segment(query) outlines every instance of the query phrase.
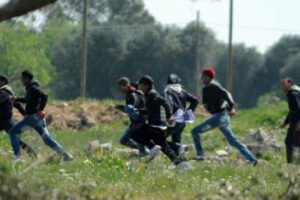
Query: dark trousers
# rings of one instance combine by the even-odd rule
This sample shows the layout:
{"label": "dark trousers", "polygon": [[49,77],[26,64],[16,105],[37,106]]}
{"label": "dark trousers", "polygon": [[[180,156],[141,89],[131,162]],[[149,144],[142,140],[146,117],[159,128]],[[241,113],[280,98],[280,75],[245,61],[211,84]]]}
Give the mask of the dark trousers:
{"label": "dark trousers", "polygon": [[175,127],[172,127],[168,128],[168,134],[171,138],[171,142],[168,142],[169,145],[172,149],[174,151],[177,153],[181,145],[182,135],[184,129],[186,125],[185,123],[176,123]]}
{"label": "dark trousers", "polygon": [[143,129],[139,132],[137,132],[134,134],[133,135],[134,140],[141,144],[142,144],[146,146],[150,149],[152,148],[156,145],[160,146],[162,151],[171,161],[176,163],[179,162],[179,159],[178,159],[176,154],[175,153],[169,146],[167,140],[167,131],[145,125]]}
{"label": "dark trousers", "polygon": [[292,123],[294,124],[290,124],[287,135],[285,139],[286,150],[287,160],[288,163],[292,163],[293,161],[293,149],[300,146],[300,131],[298,131],[296,130],[297,126],[297,123]]}
{"label": "dark trousers", "polygon": [[120,144],[127,146],[134,149],[138,149],[141,153],[145,153],[145,147],[137,142],[132,138],[132,136],[135,132],[139,132],[143,127],[145,125],[141,123],[139,123],[134,124],[130,124],[130,126],[125,130],[120,139]]}
{"label": "dark trousers", "polygon": [[[8,119],[6,120],[0,120],[0,131],[4,130],[8,135],[9,133],[9,131],[13,128],[14,124],[13,120],[12,119]],[[32,148],[27,144],[19,138],[20,145],[22,149],[27,150],[31,150]]]}

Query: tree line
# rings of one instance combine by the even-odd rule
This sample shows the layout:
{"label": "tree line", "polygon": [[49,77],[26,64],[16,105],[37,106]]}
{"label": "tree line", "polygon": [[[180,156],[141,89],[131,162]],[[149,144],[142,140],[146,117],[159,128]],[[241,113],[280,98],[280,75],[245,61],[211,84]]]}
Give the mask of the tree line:
{"label": "tree line", "polygon": [[[103,99],[108,98],[120,98],[116,85],[117,78],[121,76],[128,76],[133,80],[137,80],[142,74],[149,74],[155,79],[158,91],[163,91],[166,84],[166,77],[171,73],[179,74],[186,89],[192,91],[196,91],[195,74],[195,55],[197,28],[196,23],[192,22],[184,27],[162,25],[146,10],[142,1],[138,0],[110,1],[105,0],[101,1],[90,1],[94,5],[89,7],[87,94],[91,98]],[[82,7],[81,1],[73,1],[59,2],[52,7],[44,9],[38,12],[45,18],[44,24],[39,26],[39,31],[34,30],[31,26],[37,23],[30,15],[17,20],[9,21],[0,25],[0,47],[2,54],[0,55],[1,73],[7,74],[12,80],[17,92],[21,92],[20,86],[16,80],[20,71],[25,68],[33,71],[38,79],[48,90],[54,98],[67,100],[79,97],[80,91],[81,43],[81,28],[80,11]],[[256,105],[259,97],[267,93],[277,91],[279,86],[278,82],[282,76],[290,76],[296,80],[300,78],[300,74],[297,70],[300,63],[300,35],[285,35],[263,54],[252,47],[248,47],[243,44],[234,44],[233,49],[233,64],[234,68],[233,83],[233,94],[240,107],[252,107]],[[212,30],[201,23],[200,28],[200,58],[201,66],[213,66],[217,69],[219,81],[224,84],[226,80],[227,50],[226,44],[217,40]]]}

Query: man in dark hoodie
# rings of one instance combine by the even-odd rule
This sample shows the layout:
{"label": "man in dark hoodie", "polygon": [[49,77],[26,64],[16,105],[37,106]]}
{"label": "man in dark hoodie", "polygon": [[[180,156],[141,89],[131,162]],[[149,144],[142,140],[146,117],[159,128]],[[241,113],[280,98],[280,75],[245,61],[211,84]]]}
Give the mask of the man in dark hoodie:
{"label": "man in dark hoodie", "polygon": [[211,113],[213,116],[205,122],[196,127],[192,131],[192,135],[197,153],[197,158],[200,162],[205,159],[205,156],[201,145],[200,136],[203,133],[216,128],[219,128],[231,146],[232,146],[239,150],[249,163],[256,165],[257,161],[252,153],[245,145],[241,144],[234,134],[230,126],[230,116],[235,115],[236,111],[234,107],[234,102],[231,94],[222,87],[214,80],[216,73],[214,69],[210,67],[208,67],[203,70],[202,75],[202,81],[204,85],[203,92],[203,104],[207,111]]}
{"label": "man in dark hoodie", "polygon": [[281,126],[283,128],[287,127],[289,124],[289,127],[287,135],[285,140],[286,148],[287,162],[292,164],[293,160],[293,151],[294,147],[299,147],[300,145],[300,87],[296,85],[292,79],[290,78],[284,78],[281,83],[281,86],[287,97],[289,112],[285,120]]}
{"label": "man in dark hoodie", "polygon": [[45,116],[46,115],[44,109],[47,103],[48,96],[41,90],[39,84],[33,80],[34,77],[32,73],[28,71],[23,71],[21,75],[21,80],[26,89],[26,93],[25,97],[18,98],[14,98],[15,102],[26,103],[25,112],[25,118],[18,123],[11,129],[10,134],[11,141],[14,152],[16,159],[19,159],[21,155],[20,150],[20,143],[18,138],[20,134],[30,128],[32,128],[39,133],[43,140],[46,145],[47,145],[55,151],[63,156],[63,161],[69,161],[73,159],[73,158],[51,135],[46,127]]}
{"label": "man in dark hoodie", "polygon": [[[23,117],[25,115],[25,111],[21,104],[16,102],[14,103],[12,100],[14,93],[12,89],[8,84],[9,84],[8,78],[6,76],[0,75],[0,131],[4,130],[7,134],[11,130],[14,125],[14,122],[12,118],[13,116],[13,108],[15,107],[20,113]],[[27,144],[23,141],[19,139],[20,144],[22,149],[24,149],[28,154],[36,157],[36,154],[32,148]]]}
{"label": "man in dark hoodie", "polygon": [[[179,76],[176,74],[170,74],[168,77],[167,82],[167,86],[165,90],[165,97],[168,102],[172,107],[173,114],[174,114],[179,110],[181,109],[183,111],[191,110],[194,112],[199,102],[196,97],[191,94],[182,88],[181,84],[181,80]],[[171,148],[178,154],[176,155],[182,155],[184,152],[184,147],[181,143],[182,134],[184,129],[186,125],[185,122],[176,122],[175,126],[171,127],[168,128],[168,132],[171,136],[172,137],[172,141],[170,144]],[[189,107],[187,107],[187,104],[189,104]]]}
{"label": "man in dark hoodie", "polygon": [[116,108],[121,111],[127,113],[130,119],[130,124],[123,134],[119,142],[123,145],[139,150],[141,155],[147,155],[146,150],[144,145],[141,145],[132,139],[132,134],[137,131],[144,127],[145,121],[145,115],[142,114],[142,111],[145,110],[145,100],[143,92],[140,91],[135,87],[130,84],[130,82],[129,78],[125,77],[121,77],[117,82],[119,87],[119,89],[122,93],[126,94],[126,100],[125,105],[117,105]]}
{"label": "man in dark hoodie", "polygon": [[180,164],[183,160],[182,158],[178,157],[174,151],[170,148],[167,142],[167,123],[172,123],[171,114],[172,114],[171,107],[168,103],[154,88],[154,83],[153,79],[149,76],[143,76],[139,82],[140,89],[144,92],[146,101],[146,106],[147,124],[143,132],[144,133],[134,134],[140,136],[137,140],[142,144],[146,145],[150,150],[150,155],[152,155],[152,151],[156,153],[161,147],[162,152],[176,165]]}

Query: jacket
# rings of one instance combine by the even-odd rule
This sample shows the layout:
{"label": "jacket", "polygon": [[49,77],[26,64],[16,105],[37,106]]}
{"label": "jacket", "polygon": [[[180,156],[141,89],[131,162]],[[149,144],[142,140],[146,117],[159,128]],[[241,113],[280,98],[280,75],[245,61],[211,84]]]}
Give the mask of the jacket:
{"label": "jacket", "polygon": [[155,89],[152,89],[145,94],[146,102],[146,109],[148,125],[155,127],[167,127],[166,119],[170,118],[172,114],[172,110],[171,106],[167,101],[167,100],[162,97]]}
{"label": "jacket", "polygon": [[231,110],[234,106],[234,101],[230,93],[225,89],[218,83],[214,81],[213,81],[207,85],[203,88],[203,103],[206,109],[212,114],[213,114],[225,111],[226,110]]}
{"label": "jacket", "polygon": [[286,118],[285,123],[288,124],[294,124],[300,122],[300,87],[299,87],[295,85],[286,93],[289,108],[289,112]]}
{"label": "jacket", "polygon": [[[145,98],[143,92],[138,90],[132,90],[128,92],[126,96],[126,105],[127,107],[125,109],[129,115],[132,124],[133,123],[145,123],[145,117],[144,113],[146,108]],[[132,109],[129,108],[130,104],[132,107]]]}
{"label": "jacket", "polygon": [[23,115],[25,115],[25,111],[21,104],[17,102],[13,102],[10,97],[14,95],[14,93],[12,89],[9,85],[6,85],[0,88],[0,121],[6,121],[11,119],[13,114],[13,107],[14,107]]}
{"label": "jacket", "polygon": [[[182,89],[180,84],[169,84],[165,90],[165,98],[166,98],[168,102],[172,107],[173,115],[178,109],[187,110],[191,109],[194,112],[199,102],[196,97],[189,93],[183,89]],[[187,103],[190,103],[188,109],[187,107]]]}
{"label": "jacket", "polygon": [[26,105],[25,109],[26,115],[31,115],[35,114],[39,111],[45,110],[44,109],[47,103],[48,97],[40,88],[39,84],[36,82],[30,82],[26,87],[26,92],[25,97],[21,97],[16,99],[16,101],[21,103],[25,103]]}

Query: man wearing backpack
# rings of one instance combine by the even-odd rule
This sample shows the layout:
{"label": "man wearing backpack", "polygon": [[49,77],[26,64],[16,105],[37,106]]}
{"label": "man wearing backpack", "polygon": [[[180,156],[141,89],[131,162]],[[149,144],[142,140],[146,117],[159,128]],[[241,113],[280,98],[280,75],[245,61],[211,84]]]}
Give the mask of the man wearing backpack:
{"label": "man wearing backpack", "polygon": [[[172,107],[173,115],[179,110],[181,110],[185,112],[189,110],[190,110],[194,112],[199,102],[196,97],[191,94],[182,88],[181,84],[181,80],[179,76],[176,74],[170,74],[168,77],[167,82],[167,86],[165,90],[165,97],[168,102]],[[181,143],[182,134],[185,127],[186,126],[185,122],[176,122],[175,126],[171,127],[168,128],[168,132],[171,136],[172,137],[172,141],[170,144],[171,148],[178,154],[176,155],[180,155],[184,154],[184,147]],[[189,107],[187,107],[187,104],[189,104]]]}
{"label": "man wearing backpack", "polygon": [[[25,115],[25,111],[21,104],[16,102],[15,103],[12,101],[12,97],[14,93],[12,89],[8,84],[9,84],[8,78],[6,76],[0,75],[0,131],[4,130],[7,134],[11,130],[14,125],[13,118],[12,120],[13,114],[13,107],[15,107],[20,113],[23,117]],[[33,149],[27,144],[23,141],[18,138],[22,149],[24,149],[28,154],[29,155],[33,156],[37,156]]]}
{"label": "man wearing backpack", "polygon": [[127,146],[134,149],[138,149],[141,155],[146,155],[147,153],[145,148],[144,145],[139,144],[135,141],[132,139],[132,135],[143,127],[145,123],[145,117],[142,113],[145,108],[145,101],[144,94],[133,86],[131,86],[129,78],[125,77],[121,77],[117,82],[118,83],[119,89],[122,93],[126,94],[126,99],[125,106],[123,105],[117,105],[116,108],[121,111],[127,113],[131,122],[129,126],[125,131],[122,136],[120,140],[120,144]]}
{"label": "man wearing backpack", "polygon": [[203,104],[207,111],[211,113],[213,116],[205,122],[196,127],[192,131],[192,135],[194,142],[195,148],[197,152],[197,160],[201,161],[205,159],[205,155],[201,145],[200,135],[212,129],[219,128],[223,134],[226,138],[230,145],[239,150],[248,162],[255,165],[257,164],[257,160],[249,149],[237,139],[232,130],[230,126],[230,116],[236,115],[236,111],[234,107],[234,102],[232,97],[230,93],[226,90],[218,83],[214,79],[216,75],[215,68],[208,67],[203,70],[202,75],[202,81],[204,85],[203,92],[202,91],[203,99]]}
{"label": "man wearing backpack", "polygon": [[51,135],[48,130],[46,126],[45,117],[46,114],[44,110],[46,106],[48,97],[41,89],[38,83],[33,80],[34,77],[32,73],[28,71],[23,71],[21,74],[21,80],[26,89],[26,93],[25,97],[18,98],[14,97],[15,102],[26,103],[25,111],[25,115],[24,119],[19,122],[11,129],[10,133],[10,137],[14,153],[16,159],[19,159],[21,155],[20,146],[19,135],[30,128],[33,128],[42,138],[45,144],[47,145],[59,154],[63,156],[63,161],[69,161],[73,159],[73,156],[68,153]]}
{"label": "man wearing backpack", "polygon": [[287,135],[285,139],[286,148],[287,162],[288,163],[292,163],[293,161],[293,151],[294,147],[300,147],[300,87],[296,85],[292,79],[290,78],[284,78],[281,82],[281,86],[283,90],[286,94],[287,100],[288,102],[289,112],[285,120],[281,126],[281,128],[286,128],[289,124],[289,127]]}

